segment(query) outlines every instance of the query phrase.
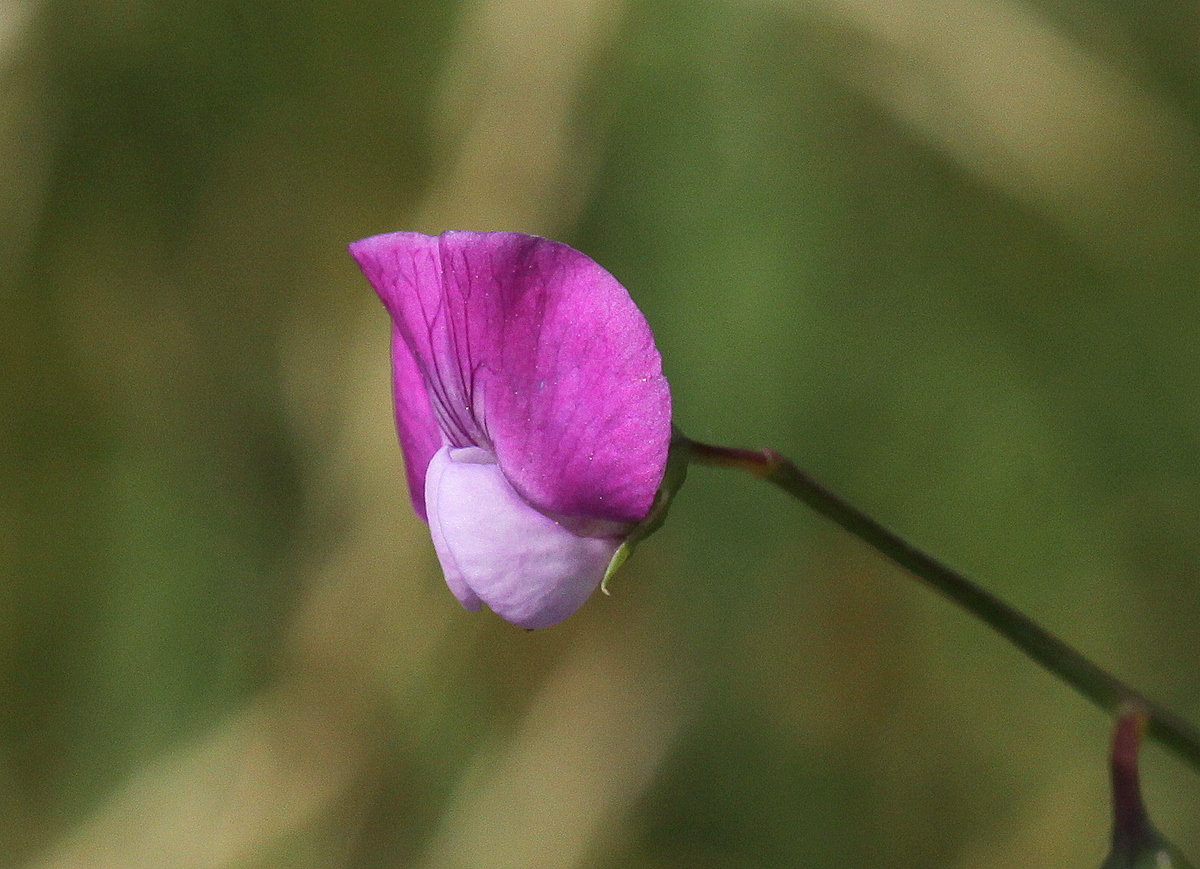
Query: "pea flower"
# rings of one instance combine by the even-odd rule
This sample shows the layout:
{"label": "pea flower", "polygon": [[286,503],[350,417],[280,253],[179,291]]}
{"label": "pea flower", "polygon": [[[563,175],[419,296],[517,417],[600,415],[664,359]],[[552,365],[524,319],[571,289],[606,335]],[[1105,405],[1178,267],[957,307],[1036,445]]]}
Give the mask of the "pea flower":
{"label": "pea flower", "polygon": [[625,541],[649,515],[665,473],[671,434],[671,399],[650,328],[624,288],[593,260],[564,244],[520,233],[456,231],[434,237],[408,231],[379,235],[351,243],[350,250],[393,320],[392,356],[396,421],[414,509],[427,522],[448,586],[466,609],[478,610],[482,602],[508,621],[530,629],[556,624],[579,608],[601,582]]}

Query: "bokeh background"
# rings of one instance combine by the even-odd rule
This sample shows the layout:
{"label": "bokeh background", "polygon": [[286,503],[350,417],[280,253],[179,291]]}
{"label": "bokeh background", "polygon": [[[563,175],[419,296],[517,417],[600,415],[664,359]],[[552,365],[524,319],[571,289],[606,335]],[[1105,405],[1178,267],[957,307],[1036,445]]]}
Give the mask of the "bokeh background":
{"label": "bokeh background", "polygon": [[[460,608],[443,585],[425,527],[411,514],[391,420],[386,317],[343,247],[354,238],[394,229],[516,229],[559,237],[591,254],[628,285],[658,335],[682,428],[700,440],[777,448],[892,527],[976,577],[1169,706],[1200,720],[1200,9],[1185,0],[288,0],[2,0],[0,41],[0,865],[40,867],[316,867],[734,869],[787,866],[1096,867],[1107,849],[1106,718],[986,630],[793,502],[746,477],[694,468],[666,527],[641,547],[612,589],[561,626],[532,634]],[[1200,778],[1154,746],[1144,754],[1147,799],[1160,828],[1200,859]]]}

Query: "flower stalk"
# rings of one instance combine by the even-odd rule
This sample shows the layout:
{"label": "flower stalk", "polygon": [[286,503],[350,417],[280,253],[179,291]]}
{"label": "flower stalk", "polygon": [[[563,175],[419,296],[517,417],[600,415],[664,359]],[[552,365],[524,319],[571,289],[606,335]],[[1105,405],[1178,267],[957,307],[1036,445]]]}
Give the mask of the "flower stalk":
{"label": "flower stalk", "polygon": [[1182,853],[1159,832],[1149,818],[1142,796],[1138,768],[1138,755],[1143,733],[1148,723],[1147,713],[1142,709],[1128,706],[1118,714],[1114,729],[1109,761],[1112,787],[1113,819],[1111,852],[1099,869],[1190,869],[1190,865]]}
{"label": "flower stalk", "polygon": [[1107,713],[1116,716],[1124,709],[1135,708],[1145,717],[1145,733],[1200,771],[1200,732],[1190,722],[1142,695],[1012,606],[953,569],[914,546],[838,496],[773,449],[757,451],[710,445],[690,440],[686,443],[690,462],[745,471],[776,486],[843,528],[997,631],[1035,661],[1081,693]]}

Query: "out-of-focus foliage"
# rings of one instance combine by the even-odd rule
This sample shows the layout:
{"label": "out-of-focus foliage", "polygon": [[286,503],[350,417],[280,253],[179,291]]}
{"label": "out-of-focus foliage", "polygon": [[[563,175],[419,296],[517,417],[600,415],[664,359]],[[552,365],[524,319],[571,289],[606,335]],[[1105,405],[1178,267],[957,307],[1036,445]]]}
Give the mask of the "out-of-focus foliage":
{"label": "out-of-focus foliage", "polygon": [[[460,609],[441,582],[425,529],[410,511],[390,418],[386,318],[343,249],[348,240],[389,229],[502,228],[551,234],[584,249],[628,285],[657,332],[684,431],[704,440],[777,448],[884,521],[968,572],[1181,713],[1200,719],[1200,282],[1200,19],[1192,3],[1101,0],[792,0],[487,0],[477,3],[8,0],[0,5],[0,305],[0,864],[37,866],[450,867],[1096,866],[1107,845],[1106,720],[999,640],[794,504],[755,482],[696,468],[663,527],[600,596],[560,628],[530,634]],[[1152,747],[1142,769],[1156,824],[1193,859],[1200,853],[1200,780]]]}

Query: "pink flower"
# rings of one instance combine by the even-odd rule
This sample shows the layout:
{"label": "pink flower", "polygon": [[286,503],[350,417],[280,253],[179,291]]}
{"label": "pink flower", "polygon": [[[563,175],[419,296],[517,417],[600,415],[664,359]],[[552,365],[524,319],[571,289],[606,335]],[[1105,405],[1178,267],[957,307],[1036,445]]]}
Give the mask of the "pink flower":
{"label": "pink flower", "polygon": [[354,242],[349,248],[393,319],[393,364],[396,419],[415,511],[428,521],[447,583],[465,608],[476,611],[483,602],[508,621],[529,628],[553,625],[579,608],[604,577],[612,558],[636,524],[646,517],[663,480],[671,434],[671,397],[649,326],[623,287],[593,260],[561,243],[517,233],[448,232],[436,237],[402,231]]}

